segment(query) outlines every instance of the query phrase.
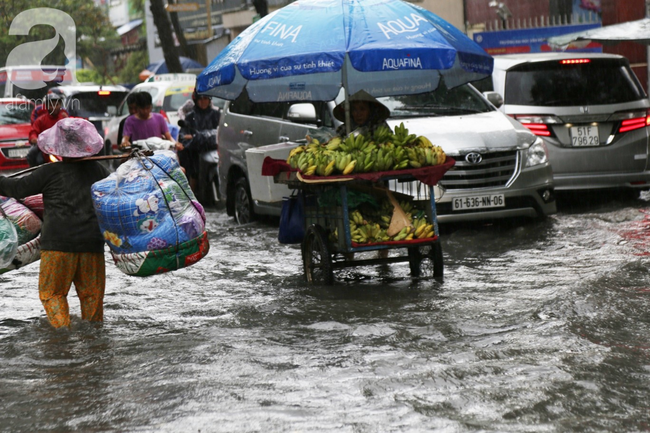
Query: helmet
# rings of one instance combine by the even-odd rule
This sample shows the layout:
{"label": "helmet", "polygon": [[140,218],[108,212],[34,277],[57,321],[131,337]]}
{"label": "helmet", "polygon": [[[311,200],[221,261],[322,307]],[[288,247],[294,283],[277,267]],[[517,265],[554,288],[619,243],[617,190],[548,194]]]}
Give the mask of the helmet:
{"label": "helmet", "polygon": [[63,98],[62,95],[61,95],[57,93],[51,92],[47,94],[46,94],[44,98],[44,102],[46,103],[53,102],[51,103],[58,102],[56,101],[61,102]]}

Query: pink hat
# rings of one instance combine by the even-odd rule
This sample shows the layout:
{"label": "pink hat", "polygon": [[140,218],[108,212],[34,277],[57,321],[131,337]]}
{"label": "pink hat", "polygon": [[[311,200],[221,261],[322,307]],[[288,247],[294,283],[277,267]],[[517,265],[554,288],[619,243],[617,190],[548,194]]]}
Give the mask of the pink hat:
{"label": "pink hat", "polygon": [[92,156],[98,153],[103,147],[103,140],[92,123],[82,118],[74,118],[70,117],[61,119],[52,127],[39,134],[37,144],[40,150],[45,153],[63,157],[77,158],[82,157]]}

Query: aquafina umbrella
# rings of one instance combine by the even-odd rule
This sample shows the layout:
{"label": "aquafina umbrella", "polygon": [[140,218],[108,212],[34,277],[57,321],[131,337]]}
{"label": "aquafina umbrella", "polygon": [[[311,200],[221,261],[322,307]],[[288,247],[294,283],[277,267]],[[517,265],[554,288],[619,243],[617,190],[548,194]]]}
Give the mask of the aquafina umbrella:
{"label": "aquafina umbrella", "polygon": [[392,95],[414,94],[435,90],[442,78],[447,86],[452,87],[489,76],[493,67],[493,58],[459,30],[436,15],[414,4],[399,0],[297,0],[255,22],[233,40],[203,71],[197,78],[197,91],[229,100],[235,100],[245,89],[253,102],[294,101],[332,101],[344,87],[346,99],[361,89],[376,97]]}

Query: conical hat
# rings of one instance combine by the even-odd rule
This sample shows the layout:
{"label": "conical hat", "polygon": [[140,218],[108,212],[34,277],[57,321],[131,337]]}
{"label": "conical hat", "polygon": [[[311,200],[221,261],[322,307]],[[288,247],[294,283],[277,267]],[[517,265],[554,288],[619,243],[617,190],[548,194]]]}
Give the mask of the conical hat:
{"label": "conical hat", "polygon": [[74,118],[68,117],[60,120],[53,126],[39,134],[37,144],[40,150],[47,154],[51,154],[57,156],[74,158],[92,156],[98,153],[103,147],[103,140],[92,123],[82,118]]}
{"label": "conical hat", "polygon": [[[371,107],[371,116],[373,121],[379,123],[387,119],[390,115],[390,110],[371,95],[364,90],[360,90],[349,97],[350,103],[357,101],[367,101]],[[333,111],[333,114],[336,119],[345,123],[345,111],[344,106],[345,100],[336,106]]]}

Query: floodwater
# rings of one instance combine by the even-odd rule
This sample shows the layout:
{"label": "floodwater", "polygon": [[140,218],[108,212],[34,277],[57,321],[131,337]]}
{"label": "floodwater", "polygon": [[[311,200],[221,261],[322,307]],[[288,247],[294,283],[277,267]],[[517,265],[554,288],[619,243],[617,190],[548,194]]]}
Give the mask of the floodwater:
{"label": "floodwater", "polygon": [[209,212],[210,254],[194,266],[168,274],[144,278],[125,276],[107,259],[108,282],[103,327],[80,321],[77,297],[71,295],[72,329],[55,331],[47,324],[37,293],[38,263],[0,276],[0,432],[554,432],[650,432],[650,195],[643,194],[639,200],[614,198],[585,203],[572,199],[547,221],[522,224],[473,225],[445,228],[441,236],[445,261],[445,281],[410,279],[408,263],[338,270],[334,287],[308,287],[303,281],[300,249],[277,243],[277,220],[237,226],[221,211]]}

